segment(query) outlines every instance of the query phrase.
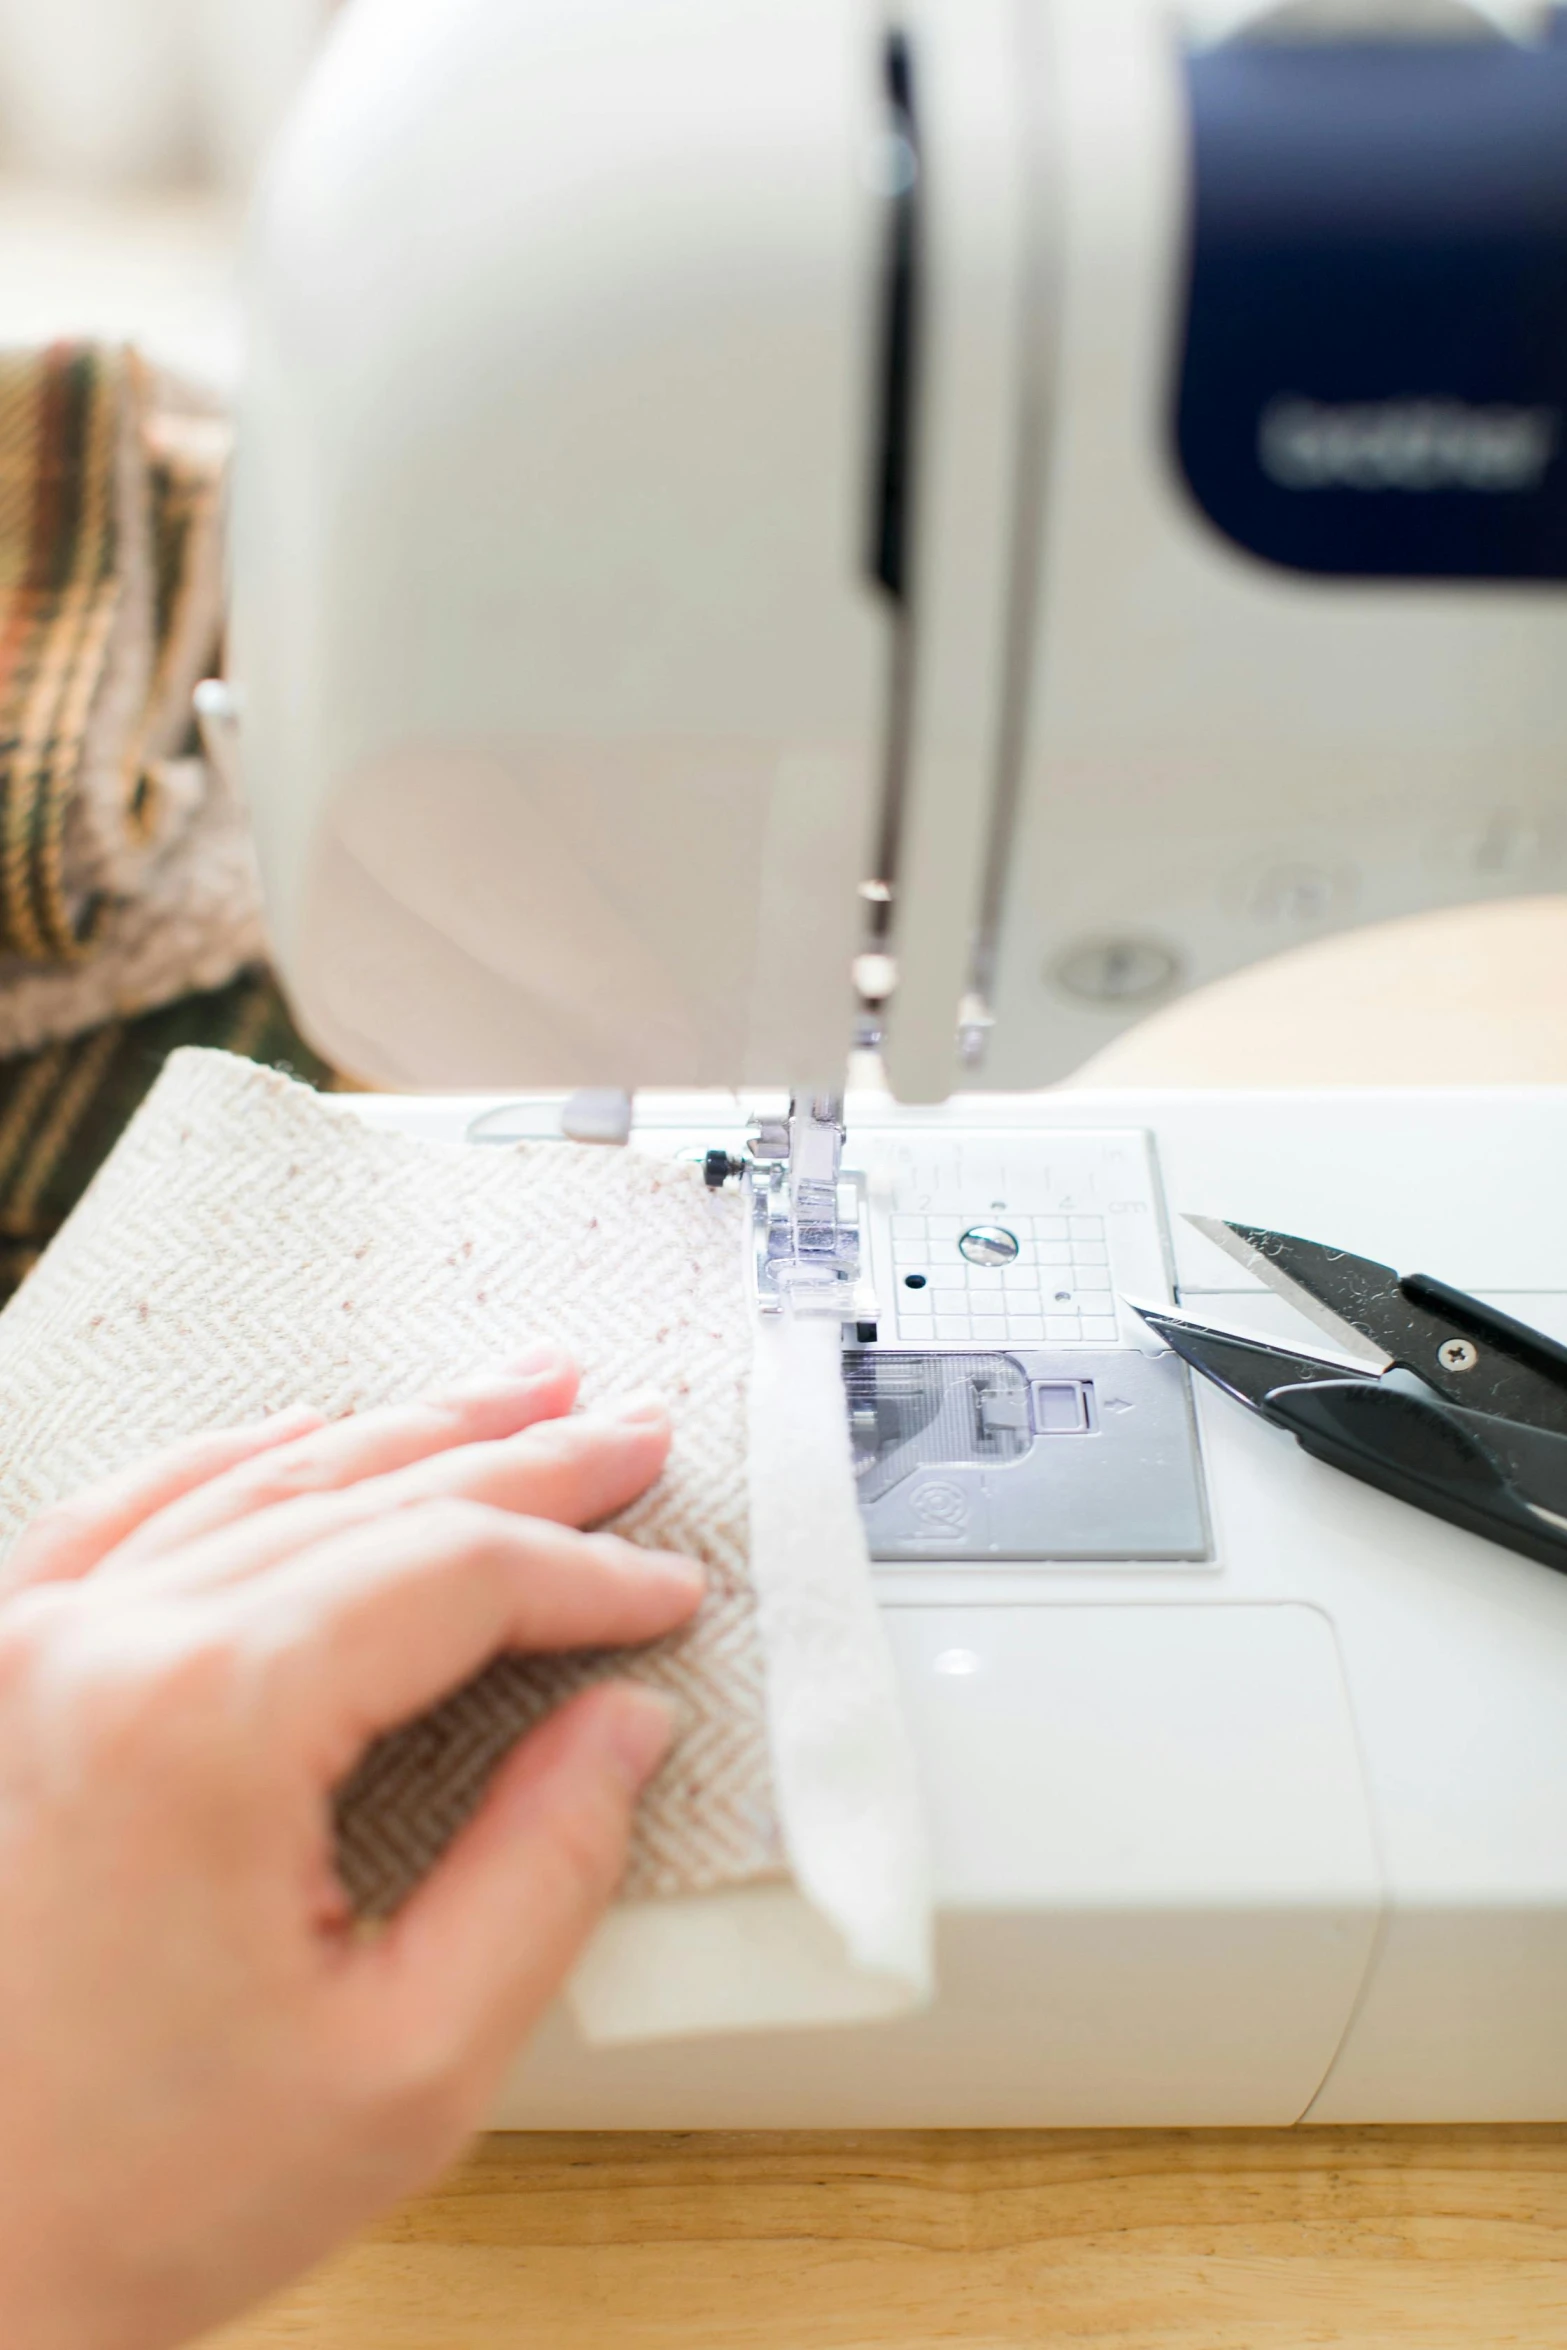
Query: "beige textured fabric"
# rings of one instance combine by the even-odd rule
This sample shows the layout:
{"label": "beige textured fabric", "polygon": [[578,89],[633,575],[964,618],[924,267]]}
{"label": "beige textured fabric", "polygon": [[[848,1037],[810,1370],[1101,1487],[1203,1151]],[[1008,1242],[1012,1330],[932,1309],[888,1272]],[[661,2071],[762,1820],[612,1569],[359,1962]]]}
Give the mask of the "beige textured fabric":
{"label": "beige textured fabric", "polygon": [[499,1149],[437,1145],[377,1131],[283,1078],[220,1054],[178,1052],[85,1198],[0,1321],[1,1543],[8,1544],[39,1506],[182,1432],[257,1415],[302,1397],[333,1414],[410,1396],[547,1336],[570,1346],[584,1366],[585,1402],[654,1386],[671,1402],[677,1438],[666,1478],[621,1521],[630,1534],[697,1554],[708,1568],[711,1594],[691,1631],[628,1657],[501,1661],[432,1716],[374,1748],[340,1799],[340,1864],[358,1907],[371,1914],[391,1909],[469,1813],[499,1755],[565,1692],[612,1665],[674,1693],[685,1719],[676,1753],[644,1803],[625,1891],[633,1899],[760,1883],[786,1874],[769,1751],[765,1679],[748,1561],[747,1415],[752,1343],[734,1200],[707,1192],[696,1170],[614,1150],[549,1143]]}

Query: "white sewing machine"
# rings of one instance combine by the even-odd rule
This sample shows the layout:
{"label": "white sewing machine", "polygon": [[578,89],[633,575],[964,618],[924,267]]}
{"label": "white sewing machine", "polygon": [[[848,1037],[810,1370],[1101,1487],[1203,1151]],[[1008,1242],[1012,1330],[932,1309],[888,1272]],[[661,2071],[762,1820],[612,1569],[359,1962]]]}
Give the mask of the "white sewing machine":
{"label": "white sewing machine", "polygon": [[[258,229],[237,528],[234,696],[208,722],[241,740],[285,974],[316,1040],[350,1069],[423,1098],[367,1102],[366,1116],[475,1140],[573,1130],[654,1148],[697,1152],[754,1198],[758,1306],[839,1316],[867,1524],[926,1780],[939,1874],[941,1996],[925,2017],[867,2029],[589,2052],[552,2027],[525,2068],[506,2118],[546,2125],[1125,2123],[1567,2117],[1567,1580],[1343,1479],[1187,1379],[1118,1301],[1171,1292],[1275,1333],[1284,1313],[1180,1216],[1240,1216],[1443,1275],[1567,1336],[1567,1094],[1039,1094],[1149,1005],[1307,936],[1431,905],[1567,885],[1567,316],[1567,41],[1560,9],[1437,1],[913,0],[888,12],[835,0],[358,0],[285,141]],[[843,1095],[849,1046],[879,1052],[892,1094]],[[948,1409],[977,1356],[991,1366],[986,1414]]]}

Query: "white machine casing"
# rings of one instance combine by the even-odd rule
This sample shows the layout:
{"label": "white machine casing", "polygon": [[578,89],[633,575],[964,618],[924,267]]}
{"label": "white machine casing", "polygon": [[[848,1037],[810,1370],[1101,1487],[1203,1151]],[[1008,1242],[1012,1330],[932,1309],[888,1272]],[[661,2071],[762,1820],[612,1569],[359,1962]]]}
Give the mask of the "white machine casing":
{"label": "white machine casing", "polygon": [[[1312,578],[1240,551],[1202,514],[1171,461],[1168,427],[1191,173],[1182,48],[1227,36],[1246,9],[1137,0],[912,0],[895,15],[918,71],[922,263],[911,573],[897,598],[865,569],[885,232],[901,161],[883,106],[888,16],[851,0],[355,0],[275,158],[250,262],[251,356],[236,505],[233,702],[282,971],[308,1032],[344,1069],[413,1097],[358,1101],[370,1121],[457,1139],[520,1094],[504,1131],[556,1133],[568,1088],[636,1088],[640,1148],[737,1147],[756,1089],[832,1085],[871,993],[891,1095],[849,1097],[849,1166],[889,1148],[1039,1148],[1062,1127],[1152,1135],[1181,1298],[1276,1335],[1289,1317],[1180,1220],[1182,1210],[1252,1219],[1445,1276],[1567,1337],[1567,1095],[1038,1095],[1158,1000],[1345,925],[1567,882],[1567,602],[1541,581]],[[554,2018],[501,2109],[523,2126],[1134,2124],[1567,2118],[1567,1581],[1336,1476],[1214,1394],[1197,1398],[1211,1540],[1205,1557],[878,1566],[936,1844],[941,1993],[929,2015],[893,2026],[593,2051]],[[897,963],[891,996],[850,983],[868,949]]]}
{"label": "white machine casing", "polygon": [[[879,1566],[876,1577],[919,1760],[933,1845],[939,1994],[928,2014],[872,2026],[591,2048],[559,2009],[509,2084],[496,2120],[515,2127],[1229,2126],[1321,2122],[1541,2121],[1567,2117],[1567,1708],[1567,1580],[1356,1484],[1200,1383],[1196,1397],[1213,1545],[1203,1561]],[[1179,1295],[1198,1317],[1320,1349],[1322,1336],[1182,1220],[1212,1208],[1429,1267],[1567,1340],[1567,1089],[1132,1094],[1075,1088],[1041,1098],[968,1096],[932,1113],[850,1096],[850,1158],[1058,1142],[1084,1130],[1147,1130],[1162,1173]],[[666,1153],[738,1138],[747,1106],[725,1096],[646,1096],[635,1142]],[[456,1141],[496,1114],[491,1097],[354,1101],[375,1125]],[[508,1133],[558,1133],[559,1099],[514,1104]]]}
{"label": "white machine casing", "polygon": [[[248,401],[238,487],[233,666],[281,969],[312,1030],[346,1067],[401,1086],[818,1083],[841,1067],[886,766],[894,614],[865,574],[884,158],[876,63],[884,20],[860,0],[377,1],[348,11],[279,155],[255,233]],[[1344,925],[1566,882],[1567,602],[1535,583],[1321,580],[1262,563],[1222,539],[1177,477],[1168,442],[1188,199],[1179,17],[1152,0],[910,0],[926,190],[908,755],[884,1060],[901,1099],[1041,1085],[1077,1066],[1152,1002]],[[959,1058],[959,1011],[982,975],[993,1022],[982,1055]]]}

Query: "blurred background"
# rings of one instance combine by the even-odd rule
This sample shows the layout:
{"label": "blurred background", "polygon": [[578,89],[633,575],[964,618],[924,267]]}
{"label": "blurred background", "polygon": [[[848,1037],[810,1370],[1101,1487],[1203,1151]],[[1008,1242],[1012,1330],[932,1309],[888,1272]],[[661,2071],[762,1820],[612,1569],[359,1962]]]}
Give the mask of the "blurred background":
{"label": "blurred background", "polygon": [[57,334],[132,337],[152,355],[228,392],[239,371],[239,336],[232,295],[233,260],[243,207],[259,158],[322,36],[337,0],[0,0],[0,344],[37,343]]}
{"label": "blurred background", "polygon": [[[190,723],[190,687],[222,664],[224,423],[243,365],[236,262],[256,167],[330,23],[336,0],[0,0],[0,604],[16,645],[29,648],[0,678],[0,808],[79,844],[59,879],[82,930],[75,953],[48,951],[0,912],[0,1230],[0,1304],[29,1272],[174,1048],[216,1046],[330,1085],[270,978],[247,818],[234,791],[206,767]],[[95,609],[122,614],[115,628],[79,629],[73,584],[94,581]],[[108,827],[82,849],[89,804]],[[49,679],[69,680],[58,709],[45,708]],[[41,494],[63,478],[78,494],[64,499]],[[46,747],[30,764],[15,754],[29,740]],[[131,365],[120,346],[133,346],[153,364]]]}

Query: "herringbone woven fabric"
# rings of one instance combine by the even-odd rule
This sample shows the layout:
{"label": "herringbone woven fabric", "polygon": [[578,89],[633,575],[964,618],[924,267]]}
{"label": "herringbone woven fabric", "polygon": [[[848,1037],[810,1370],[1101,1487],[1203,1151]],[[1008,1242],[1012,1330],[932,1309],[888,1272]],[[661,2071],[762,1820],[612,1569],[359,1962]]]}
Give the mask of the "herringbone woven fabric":
{"label": "herringbone woven fabric", "polygon": [[677,1435],[667,1475],[621,1522],[634,1537],[696,1554],[709,1570],[710,1594],[693,1629],[629,1656],[502,1660],[425,1720],[379,1743],[340,1795],[339,1854],[344,1881],[362,1914],[392,1910],[470,1813],[501,1753],[570,1690],[608,1669],[633,1672],[675,1695],[684,1719],[677,1751],[644,1802],[625,1890],[632,1898],[708,1890],[785,1874],[767,1739],[763,1662],[748,1564],[747,1419],[752,1327],[741,1274],[740,1204],[706,1190],[697,1171],[618,1150],[549,1143],[503,1149],[436,1145],[373,1130],[285,1078],[217,1053],[177,1052],[119,1145],[0,1323],[1,1542],[8,1543],[40,1506],[183,1432],[249,1418],[301,1398],[332,1414],[411,1397],[544,1337],[566,1344],[582,1362],[587,1403],[652,1386],[670,1401]]}

